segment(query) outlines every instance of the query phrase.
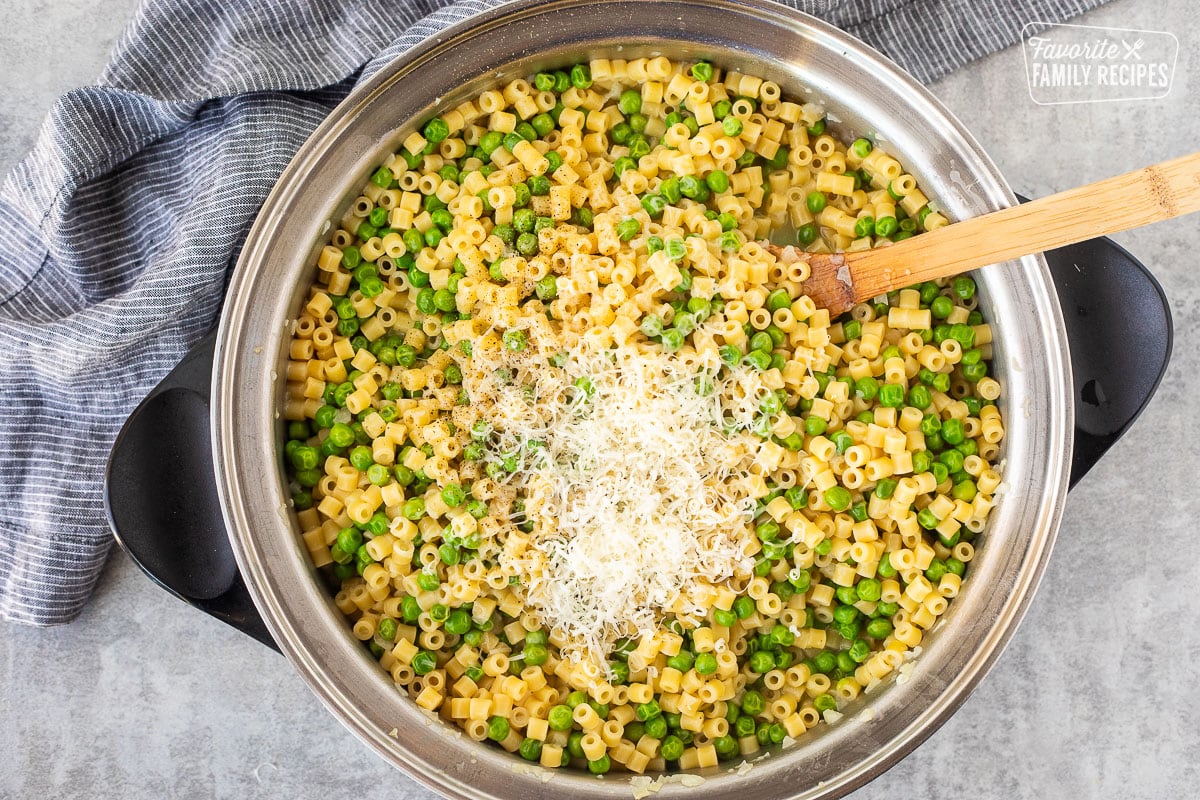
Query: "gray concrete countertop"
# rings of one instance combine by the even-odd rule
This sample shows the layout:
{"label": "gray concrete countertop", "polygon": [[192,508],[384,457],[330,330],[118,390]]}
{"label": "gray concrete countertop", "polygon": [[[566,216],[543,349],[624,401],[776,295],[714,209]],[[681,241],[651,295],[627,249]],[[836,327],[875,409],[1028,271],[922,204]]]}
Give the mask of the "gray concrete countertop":
{"label": "gray concrete countertop", "polygon": [[[1200,796],[1200,594],[1200,540],[1192,526],[1200,516],[1200,456],[1192,401],[1200,395],[1200,281],[1194,254],[1200,250],[1200,220],[1194,217],[1115,237],[1155,271],[1171,300],[1176,328],[1175,357],[1156,399],[1129,433],[1070,495],[1053,557],[1027,617],[991,674],[951,720],[901,763],[853,798],[1179,798]],[[94,598],[75,624],[43,630],[0,623],[0,797],[245,798],[302,797],[429,798],[433,795],[374,756],[327,714],[282,657],[165,594],[114,548]],[[1165,100],[1058,106],[1036,106],[1029,97],[1020,47],[994,54],[937,83],[932,89],[973,131],[1018,192],[1038,196],[1200,149],[1200,118],[1196,114],[1200,43],[1192,4],[1159,0],[1118,0],[1074,22],[1173,31],[1181,42],[1173,89]],[[5,23],[0,32],[0,169],[8,170],[32,144],[55,95],[94,79],[136,0],[4,0]]]}

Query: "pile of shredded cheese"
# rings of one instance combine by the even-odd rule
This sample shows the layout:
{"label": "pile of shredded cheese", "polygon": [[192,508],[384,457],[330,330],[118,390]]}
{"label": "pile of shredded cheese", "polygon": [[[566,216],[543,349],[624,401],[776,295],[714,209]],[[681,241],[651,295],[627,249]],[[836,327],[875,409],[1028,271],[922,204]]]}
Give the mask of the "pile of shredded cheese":
{"label": "pile of shredded cheese", "polygon": [[596,350],[581,342],[561,352],[550,329],[526,328],[530,345],[518,354],[479,338],[464,383],[475,403],[489,408],[487,419],[493,427],[486,459],[517,467],[506,479],[524,498],[524,519],[533,523],[532,534],[510,533],[499,563],[520,580],[525,601],[561,641],[565,657],[601,664],[619,637],[654,634],[667,614],[701,620],[711,602],[702,602],[714,585],[750,573],[754,562],[746,547],[756,502],[755,459],[763,440],[748,433],[767,389],[758,372],[745,366],[722,370],[720,362],[696,363],[664,352],[654,343]]}

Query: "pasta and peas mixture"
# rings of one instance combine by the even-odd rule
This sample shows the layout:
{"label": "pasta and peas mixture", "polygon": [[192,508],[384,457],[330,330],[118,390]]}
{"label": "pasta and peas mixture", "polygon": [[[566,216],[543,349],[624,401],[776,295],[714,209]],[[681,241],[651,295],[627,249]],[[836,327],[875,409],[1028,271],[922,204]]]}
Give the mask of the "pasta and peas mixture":
{"label": "pasta and peas mixture", "polygon": [[[896,671],[957,594],[1001,478],[995,468],[1004,431],[989,370],[991,330],[976,310],[976,286],[969,277],[909,287],[833,320],[799,291],[809,271],[801,252],[867,249],[946,224],[894,158],[864,138],[845,146],[827,132],[821,108],[787,101],[773,82],[712,67],[656,59],[602,60],[510,81],[432,119],[379,168],[318,258],[318,278],[296,323],[287,370],[288,459],[295,507],[312,562],[327,574],[356,635],[419,706],[546,768],[576,763],[594,772],[705,768],[799,736]],[[789,225],[799,244],[775,254],[758,241]]]}

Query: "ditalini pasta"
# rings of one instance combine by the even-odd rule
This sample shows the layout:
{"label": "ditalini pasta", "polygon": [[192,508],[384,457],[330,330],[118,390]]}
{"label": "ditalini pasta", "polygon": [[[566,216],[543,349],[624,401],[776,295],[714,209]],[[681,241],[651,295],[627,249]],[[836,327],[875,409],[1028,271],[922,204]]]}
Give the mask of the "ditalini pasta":
{"label": "ditalini pasta", "polygon": [[[753,76],[656,58],[596,61],[504,83],[431,119],[379,167],[317,258],[317,276],[294,328],[286,372],[287,458],[296,514],[314,564],[327,576],[355,635],[418,706],[545,767],[575,764],[595,772],[704,768],[804,734],[895,672],[956,596],[1001,482],[996,466],[1005,434],[989,363],[992,337],[969,277],[911,286],[832,319],[799,291],[809,271],[802,253],[873,248],[946,224],[895,158],[862,137],[846,146],[829,131],[820,107],[788,101],[775,83]],[[796,243],[777,258],[759,242],[778,229],[795,230]]]}

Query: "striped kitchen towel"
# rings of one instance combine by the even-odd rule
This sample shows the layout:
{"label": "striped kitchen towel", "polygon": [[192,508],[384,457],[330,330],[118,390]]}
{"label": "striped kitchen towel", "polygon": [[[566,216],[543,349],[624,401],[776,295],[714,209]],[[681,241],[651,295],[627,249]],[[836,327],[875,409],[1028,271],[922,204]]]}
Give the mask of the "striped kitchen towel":
{"label": "striped kitchen towel", "polygon": [[[76,617],[97,579],[112,539],[102,511],[102,474],[108,451],[127,413],[215,322],[230,267],[258,208],[289,159],[310,132],[359,80],[423,38],[498,2],[471,0],[450,5],[440,0],[144,0],[95,86],[70,92],[55,103],[34,150],[9,174],[0,191],[0,347],[6,372],[0,393],[0,618],[49,625]],[[872,44],[927,82],[969,61],[1013,43],[1029,21],[1060,21],[1100,4],[1103,0],[793,0],[789,4],[823,17]]]}

